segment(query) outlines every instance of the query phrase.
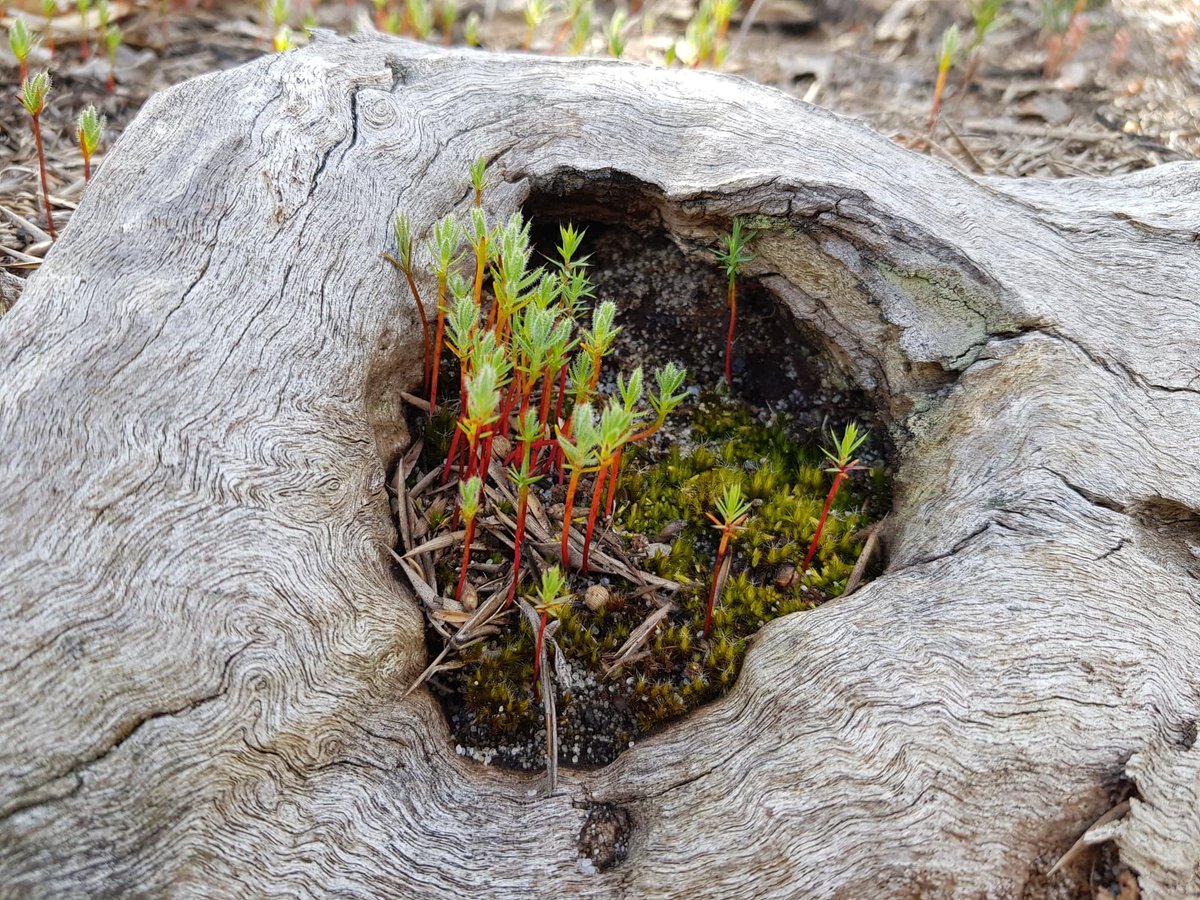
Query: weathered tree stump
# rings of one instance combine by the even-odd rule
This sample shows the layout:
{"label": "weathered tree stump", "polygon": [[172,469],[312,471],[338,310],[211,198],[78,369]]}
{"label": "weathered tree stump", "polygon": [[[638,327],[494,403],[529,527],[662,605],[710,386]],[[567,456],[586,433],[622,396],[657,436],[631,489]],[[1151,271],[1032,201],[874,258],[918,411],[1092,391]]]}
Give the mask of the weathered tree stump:
{"label": "weathered tree stump", "polygon": [[[152,100],[119,141],[49,259],[0,326],[3,552],[0,562],[0,884],[17,896],[689,896],[1015,896],[1043,882],[1043,872],[1110,806],[1124,776],[1138,788],[1127,817],[1100,829],[1138,871],[1147,898],[1200,894],[1196,721],[1200,713],[1200,487],[1197,347],[1200,343],[1200,165],[1170,165],[1118,181],[979,182],[889,143],[862,126],[734,78],[610,63],[436,51],[395,40],[330,41],[177,86]],[[426,661],[420,612],[389,570],[393,532],[383,478],[405,435],[396,390],[420,377],[420,331],[410,298],[381,256],[397,207],[422,227],[467,201],[466,168],[482,154],[501,183],[487,195],[492,216],[506,216],[532,193],[592,206],[600,216],[663,228],[682,246],[703,253],[734,214],[773,216],[751,269],[802,318],[891,421],[900,459],[887,573],[852,596],[769,624],[754,643],[735,691],[594,773],[564,773],[554,796],[539,796],[540,779],[482,768],[456,757],[438,705],[424,692],[401,696]],[[628,859],[595,875],[576,864],[587,820],[628,843]]]}

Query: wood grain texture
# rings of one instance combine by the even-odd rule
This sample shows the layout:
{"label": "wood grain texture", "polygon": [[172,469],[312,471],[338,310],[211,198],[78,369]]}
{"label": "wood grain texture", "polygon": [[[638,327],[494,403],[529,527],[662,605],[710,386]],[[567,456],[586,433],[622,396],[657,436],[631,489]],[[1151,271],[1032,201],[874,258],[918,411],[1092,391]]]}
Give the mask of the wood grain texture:
{"label": "wood grain texture", "polygon": [[[1119,181],[979,182],[896,147],[860,125],[734,78],[621,64],[445,52],[393,40],[328,41],[189,82],[153,98],[112,151],[69,226],[0,329],[0,509],[6,525],[0,577],[0,891],[17,896],[459,896],[716,897],[1019,896],[1107,807],[1127,767],[1145,801],[1111,835],[1143,872],[1146,897],[1175,897],[1195,886],[1197,752],[1183,738],[1200,711],[1198,339],[1200,335],[1200,166],[1175,164]],[[421,229],[467,201],[466,167],[481,154],[491,161],[490,215],[505,216],[531,195],[576,197],[608,217],[661,226],[686,250],[704,254],[733,214],[768,216],[752,269],[817,333],[848,375],[868,388],[891,420],[901,459],[887,574],[845,599],[771,623],[755,641],[735,691],[594,773],[563,772],[555,795],[539,796],[539,781],[464,763],[429,695],[400,696],[426,662],[419,610],[390,572],[385,468],[405,440],[397,392],[419,378],[420,331],[410,299],[380,254],[398,207]],[[630,814],[629,859],[597,875],[578,865],[578,835],[594,803]]]}

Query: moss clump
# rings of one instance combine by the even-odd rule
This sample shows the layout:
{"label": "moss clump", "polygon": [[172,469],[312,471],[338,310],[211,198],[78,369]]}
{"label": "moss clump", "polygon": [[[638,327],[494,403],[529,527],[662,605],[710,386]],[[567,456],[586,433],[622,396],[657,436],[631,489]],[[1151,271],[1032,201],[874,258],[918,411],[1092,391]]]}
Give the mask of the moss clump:
{"label": "moss clump", "polygon": [[[673,438],[627,456],[612,527],[646,570],[684,585],[670,600],[673,607],[634,660],[612,671],[607,667],[628,637],[658,606],[651,598],[630,596],[630,585],[608,580],[610,604],[593,612],[580,602],[560,611],[556,639],[572,671],[571,683],[557,689],[561,764],[604,765],[637,738],[728,690],[737,678],[749,636],[775,617],[812,608],[841,593],[862,548],[864,529],[886,509],[887,480],[881,467],[852,478],[837,496],[811,569],[802,579],[791,571],[805,556],[831,480],[816,436],[801,433],[783,416],[765,424],[745,405],[716,393],[703,396]],[[532,684],[535,634],[524,620],[464,652],[464,666],[442,680],[456,737],[482,758],[529,769],[543,766],[544,714]],[[731,571],[715,611],[712,633],[701,637],[718,536],[708,517],[725,486],[737,482],[754,506],[734,545]],[[580,595],[600,579],[575,576],[571,587]]]}

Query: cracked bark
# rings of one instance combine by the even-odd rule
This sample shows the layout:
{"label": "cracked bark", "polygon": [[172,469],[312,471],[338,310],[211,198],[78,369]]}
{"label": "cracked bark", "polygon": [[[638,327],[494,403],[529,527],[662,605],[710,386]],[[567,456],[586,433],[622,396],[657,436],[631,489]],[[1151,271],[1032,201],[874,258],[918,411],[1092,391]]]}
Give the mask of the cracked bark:
{"label": "cracked bark", "polygon": [[[50,257],[0,327],[1,508],[9,525],[0,570],[5,670],[0,673],[0,882],[19,895],[321,895],[465,896],[741,896],[1021,895],[1108,805],[1127,764],[1143,798],[1105,832],[1140,870],[1148,898],[1191,894],[1200,841],[1193,823],[1200,668],[1194,552],[1200,415],[1195,408],[1200,167],[1175,164],[1116,181],[977,182],[888,143],[861,126],[735,79],[614,64],[452,53],[387,40],[332,41],[175,87],[150,102],[113,151]],[[505,217],[533,193],[589,208],[600,218],[654,223],[690,252],[706,254],[733,214],[763,216],[755,269],[848,374],[874,394],[900,448],[889,571],[851,596],[763,629],[733,693],[593,773],[563,772],[555,796],[536,796],[537,780],[479,768],[457,758],[432,698],[402,691],[426,663],[420,614],[387,562],[393,540],[383,476],[406,438],[396,390],[420,379],[420,330],[413,305],[381,258],[397,207],[422,226],[467,203],[467,166],[480,155],[493,160],[488,214]],[[630,814],[629,858],[597,875],[578,868],[578,838],[592,804],[618,803]]]}

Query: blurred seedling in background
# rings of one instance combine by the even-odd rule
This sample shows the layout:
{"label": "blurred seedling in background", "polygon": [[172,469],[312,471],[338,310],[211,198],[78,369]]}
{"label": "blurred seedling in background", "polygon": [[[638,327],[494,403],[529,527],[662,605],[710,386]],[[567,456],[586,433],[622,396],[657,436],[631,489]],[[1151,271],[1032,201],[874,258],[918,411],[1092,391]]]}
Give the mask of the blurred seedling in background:
{"label": "blurred seedling in background", "polygon": [[104,37],[107,54],[108,68],[106,87],[109,93],[113,93],[115,89],[115,82],[116,60],[123,36],[120,28],[116,25],[110,25],[104,32]]}
{"label": "blurred seedling in background", "polygon": [[962,81],[962,90],[964,94],[969,90],[979,69],[982,57],[982,48],[988,34],[1001,21],[999,16],[1006,0],[970,0],[970,7],[973,23],[972,36],[964,51],[967,61],[967,68]]}
{"label": "blurred seedling in background", "polygon": [[98,114],[95,106],[89,105],[79,115],[77,126],[77,137],[84,163],[84,176],[85,184],[90,181],[91,173],[91,159],[99,146],[103,131],[107,121],[105,117]]}
{"label": "blurred seedling in background", "polygon": [[956,60],[961,50],[960,36],[957,24],[952,24],[943,34],[938,60],[938,71],[928,125],[928,129],[931,135],[937,124],[949,72]]}
{"label": "blurred seedling in background", "polygon": [[27,57],[37,43],[23,17],[16,16],[10,28],[8,37],[10,49],[17,60],[19,65],[19,81],[24,82],[27,76]]}
{"label": "blurred seedling in background", "polygon": [[628,19],[628,15],[624,9],[618,8],[613,13],[608,23],[605,31],[607,48],[609,55],[620,60],[624,53],[626,44],[624,33]]}
{"label": "blurred seedling in background", "polygon": [[49,73],[41,72],[23,80],[21,94],[22,104],[30,115],[38,159],[41,186],[47,222],[47,230],[52,240],[57,240],[52,214],[40,121],[52,83]]}
{"label": "blurred seedling in background", "polygon": [[47,49],[53,60],[56,48],[53,32],[53,19],[57,11],[57,0],[42,0],[42,11],[44,19],[44,36]]}
{"label": "blurred seedling in background", "polygon": [[549,0],[527,0],[523,9],[523,16],[526,28],[521,47],[522,51],[528,51],[531,47],[536,30],[545,19],[549,11]]}

